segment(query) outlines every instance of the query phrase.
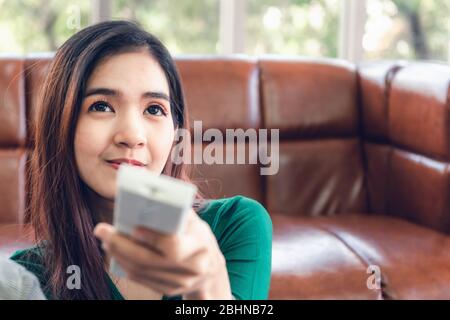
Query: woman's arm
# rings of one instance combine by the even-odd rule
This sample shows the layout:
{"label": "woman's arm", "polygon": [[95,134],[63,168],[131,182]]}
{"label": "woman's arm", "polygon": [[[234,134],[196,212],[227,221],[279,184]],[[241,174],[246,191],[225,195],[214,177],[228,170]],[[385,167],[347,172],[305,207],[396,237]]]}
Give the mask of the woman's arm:
{"label": "woman's arm", "polygon": [[165,295],[182,295],[186,299],[267,299],[270,285],[272,241],[272,224],[268,212],[257,201],[241,196],[217,200],[201,218],[192,210],[185,234],[173,236],[162,235],[147,229],[137,230],[134,237],[141,240],[127,238],[117,233],[113,227],[105,224],[99,224],[95,231],[96,235],[102,240],[108,253],[115,257],[132,279],[140,282]]}
{"label": "woman's arm", "polygon": [[232,299],[225,259],[219,248],[215,237],[207,223],[200,219],[192,209],[188,219],[186,228],[183,234],[166,235],[144,228],[136,229],[132,239],[120,234],[110,225],[102,223],[97,226],[93,233],[103,241],[103,247],[110,256],[116,259],[131,280],[141,283],[160,293],[167,295],[184,295],[186,299]]}

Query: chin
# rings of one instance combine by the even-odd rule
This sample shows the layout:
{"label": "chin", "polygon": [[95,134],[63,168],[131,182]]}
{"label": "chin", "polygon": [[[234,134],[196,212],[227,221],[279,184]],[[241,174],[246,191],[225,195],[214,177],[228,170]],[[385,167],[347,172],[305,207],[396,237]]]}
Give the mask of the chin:
{"label": "chin", "polygon": [[104,197],[109,200],[114,201],[116,197],[116,193],[114,190],[114,192],[106,194]]}

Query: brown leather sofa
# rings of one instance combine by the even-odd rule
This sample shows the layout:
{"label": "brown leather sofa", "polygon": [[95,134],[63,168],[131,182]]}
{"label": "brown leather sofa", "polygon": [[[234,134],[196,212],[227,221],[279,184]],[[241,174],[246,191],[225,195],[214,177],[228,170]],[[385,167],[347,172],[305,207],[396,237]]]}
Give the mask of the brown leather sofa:
{"label": "brown leather sofa", "polygon": [[[197,165],[194,169],[195,182],[211,198],[243,194],[261,202],[271,215],[274,229],[270,299],[450,299],[450,110],[450,66],[436,63],[387,61],[358,65],[331,59],[222,57],[186,56],[176,58],[183,82],[191,119],[203,121],[202,128],[236,129],[263,128],[280,130],[279,171],[274,175],[262,176],[259,164]],[[0,253],[8,254],[31,243],[24,224],[23,212],[26,195],[26,158],[32,147],[30,132],[37,96],[52,57],[0,58],[0,61],[0,201]],[[373,286],[378,269],[381,277],[381,287]],[[256,152],[245,143],[247,152]]]}

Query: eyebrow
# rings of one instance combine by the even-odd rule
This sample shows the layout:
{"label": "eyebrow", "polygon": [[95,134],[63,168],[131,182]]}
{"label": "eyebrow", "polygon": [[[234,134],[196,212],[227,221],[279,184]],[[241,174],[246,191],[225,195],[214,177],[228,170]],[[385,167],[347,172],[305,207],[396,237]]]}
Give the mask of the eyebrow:
{"label": "eyebrow", "polygon": [[[117,90],[116,90],[108,88],[92,88],[87,91],[84,98],[94,95],[116,96],[120,96],[122,94]],[[168,100],[166,101],[170,102],[170,99],[168,95],[162,92],[154,91],[147,91],[149,92],[144,92],[142,95],[143,98],[154,98]]]}

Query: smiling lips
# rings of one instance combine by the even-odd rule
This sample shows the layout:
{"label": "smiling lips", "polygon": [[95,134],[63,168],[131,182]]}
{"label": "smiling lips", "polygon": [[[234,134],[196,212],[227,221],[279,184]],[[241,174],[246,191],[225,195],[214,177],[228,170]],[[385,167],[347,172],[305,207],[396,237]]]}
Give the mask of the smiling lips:
{"label": "smiling lips", "polygon": [[119,167],[122,163],[126,163],[130,165],[143,167],[146,165],[141,162],[137,160],[133,159],[120,158],[120,159],[105,160],[115,169],[118,169]]}

